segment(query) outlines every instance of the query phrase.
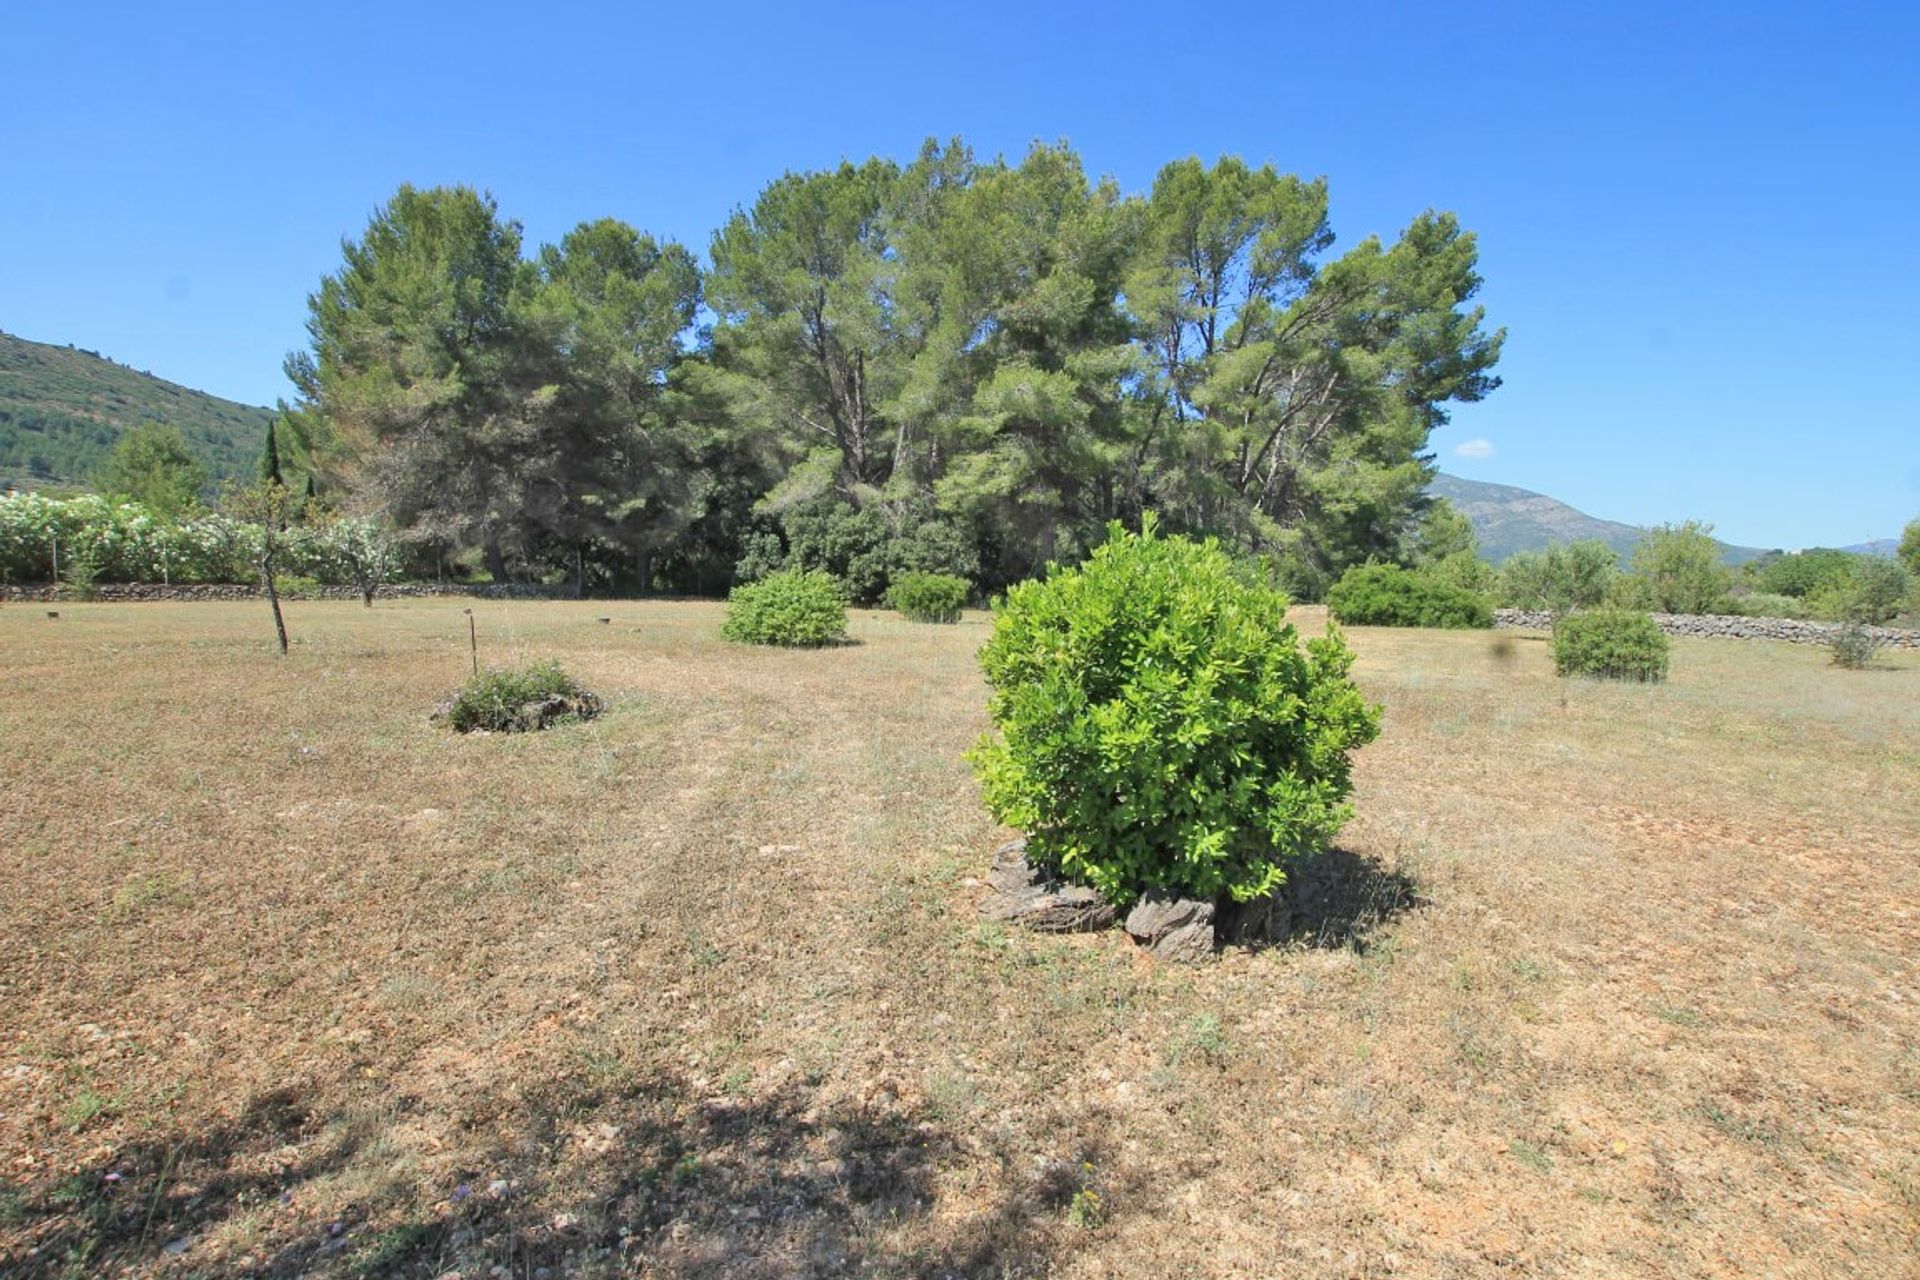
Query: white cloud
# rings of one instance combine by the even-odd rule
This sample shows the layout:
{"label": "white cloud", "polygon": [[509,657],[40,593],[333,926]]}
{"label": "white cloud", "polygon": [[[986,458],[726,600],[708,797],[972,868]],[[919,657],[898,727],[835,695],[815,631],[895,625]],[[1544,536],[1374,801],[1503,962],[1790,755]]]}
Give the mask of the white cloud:
{"label": "white cloud", "polygon": [[1469,459],[1485,459],[1494,456],[1495,449],[1492,443],[1484,438],[1475,438],[1461,443],[1454,448],[1454,454],[1459,457]]}

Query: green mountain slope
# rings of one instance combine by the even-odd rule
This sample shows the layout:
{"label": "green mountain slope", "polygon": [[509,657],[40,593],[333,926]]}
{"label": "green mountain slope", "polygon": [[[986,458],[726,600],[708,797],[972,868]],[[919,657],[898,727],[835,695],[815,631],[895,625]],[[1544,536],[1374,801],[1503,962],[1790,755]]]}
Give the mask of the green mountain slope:
{"label": "green mountain slope", "polygon": [[[1469,480],[1443,473],[1437,474],[1428,492],[1447,499],[1471,523],[1485,557],[1497,565],[1519,551],[1541,550],[1553,544],[1589,539],[1602,540],[1627,559],[1646,531],[1640,527],[1592,517],[1548,496],[1516,487]],[[1725,561],[1738,565],[1766,553],[1760,549],[1722,544]]]}
{"label": "green mountain slope", "polygon": [[22,484],[85,482],[103,461],[121,432],[143,421],[157,421],[177,426],[215,480],[248,474],[256,464],[270,410],[228,401],[119,365],[92,352],[33,342],[0,332],[0,479]]}

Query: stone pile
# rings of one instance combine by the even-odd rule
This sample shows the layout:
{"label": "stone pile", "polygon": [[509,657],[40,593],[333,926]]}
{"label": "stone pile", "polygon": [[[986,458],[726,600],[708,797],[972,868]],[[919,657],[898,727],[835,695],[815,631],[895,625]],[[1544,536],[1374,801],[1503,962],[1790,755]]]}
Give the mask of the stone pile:
{"label": "stone pile", "polygon": [[[1180,898],[1161,890],[1150,890],[1130,909],[1123,928],[1136,943],[1162,959],[1184,964],[1208,960],[1224,945],[1259,946],[1284,942],[1292,935],[1293,907],[1284,892],[1246,904]],[[1036,867],[1025,858],[1025,840],[1015,840],[997,849],[979,910],[986,919],[1015,924],[1044,933],[1095,932],[1111,928],[1120,920],[1115,908],[1091,888],[1067,883],[1048,870]]]}

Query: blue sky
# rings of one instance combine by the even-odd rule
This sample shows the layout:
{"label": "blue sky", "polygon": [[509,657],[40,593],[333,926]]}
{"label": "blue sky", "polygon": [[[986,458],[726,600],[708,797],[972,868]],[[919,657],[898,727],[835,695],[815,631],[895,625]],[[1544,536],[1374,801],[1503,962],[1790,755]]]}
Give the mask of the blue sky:
{"label": "blue sky", "polygon": [[701,250],[720,219],[778,173],[877,153],[907,158],[925,135],[963,135],[979,152],[1019,154],[1032,139],[1069,139],[1092,168],[1141,191],[1169,158],[1230,152],[1330,181],[1340,243],[1395,232],[1424,207],[1452,208],[1480,236],[1489,320],[1510,329],[1501,389],[1434,438],[1444,468],[1461,475],[1534,488],[1615,520],[1709,519],[1730,542],[1790,547],[1892,536],[1920,505],[1920,5],[1711,5],[1041,5],[711,5],[495,6],[22,5],[7,18],[0,51],[0,329],[42,341],[79,344],[186,385],[261,404],[286,393],[279,360],[303,341],[304,297],[397,183],[465,182],[490,189],[536,244],[591,216],[613,215]]}

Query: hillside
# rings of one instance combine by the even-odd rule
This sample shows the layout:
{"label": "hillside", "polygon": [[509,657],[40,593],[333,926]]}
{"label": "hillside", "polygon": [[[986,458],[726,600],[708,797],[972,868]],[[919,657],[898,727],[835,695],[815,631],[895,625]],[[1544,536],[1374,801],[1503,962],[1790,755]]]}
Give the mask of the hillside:
{"label": "hillside", "polygon": [[143,421],[158,421],[176,426],[215,479],[245,474],[255,463],[270,414],[268,409],[240,404],[186,388],[113,362],[89,351],[38,343],[0,332],[0,481],[60,484],[86,481],[109,452],[121,432]]}
{"label": "hillside", "polygon": [[[1474,481],[1442,473],[1437,475],[1428,492],[1447,499],[1471,522],[1485,557],[1497,565],[1519,551],[1540,550],[1552,544],[1591,539],[1604,541],[1626,559],[1646,532],[1641,527],[1593,517],[1548,496],[1517,487]],[[1762,549],[1723,544],[1726,562],[1737,565],[1766,554]]]}

